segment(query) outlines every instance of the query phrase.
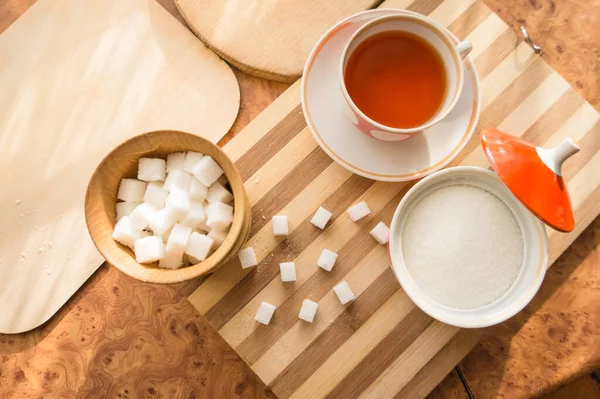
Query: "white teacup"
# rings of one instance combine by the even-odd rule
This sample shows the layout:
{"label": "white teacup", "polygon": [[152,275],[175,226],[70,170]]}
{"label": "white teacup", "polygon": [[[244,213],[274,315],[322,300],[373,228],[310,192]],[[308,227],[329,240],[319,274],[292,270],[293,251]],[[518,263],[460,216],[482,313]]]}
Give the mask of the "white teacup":
{"label": "white teacup", "polygon": [[[462,60],[471,51],[472,47],[468,41],[463,41],[457,45],[448,34],[444,27],[432,20],[423,16],[398,14],[385,16],[374,19],[357,30],[345,47],[342,54],[339,71],[341,82],[341,90],[349,112],[349,117],[356,126],[364,133],[379,140],[390,141],[399,141],[407,139],[419,134],[425,129],[434,125],[447,116],[456,104],[463,87],[464,75],[464,68]],[[371,36],[380,33],[390,31],[403,31],[419,36],[432,46],[438,53],[442,60],[446,75],[446,87],[444,99],[436,114],[428,121],[422,125],[410,128],[396,128],[384,125],[368,117],[358,108],[348,93],[345,82],[345,70],[349,59],[356,48],[365,40]]]}

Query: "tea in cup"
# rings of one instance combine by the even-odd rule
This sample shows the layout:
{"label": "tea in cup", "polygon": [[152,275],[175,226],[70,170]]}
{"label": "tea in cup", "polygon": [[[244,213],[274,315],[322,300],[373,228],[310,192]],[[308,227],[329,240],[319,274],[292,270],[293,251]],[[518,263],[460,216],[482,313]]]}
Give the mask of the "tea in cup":
{"label": "tea in cup", "polygon": [[467,40],[457,45],[442,26],[428,18],[420,16],[399,14],[385,16],[372,20],[356,31],[343,50],[340,65],[341,90],[352,121],[365,134],[384,141],[400,141],[414,136],[437,123],[447,116],[456,104],[463,87],[464,69],[462,59],[471,51],[471,45]]}

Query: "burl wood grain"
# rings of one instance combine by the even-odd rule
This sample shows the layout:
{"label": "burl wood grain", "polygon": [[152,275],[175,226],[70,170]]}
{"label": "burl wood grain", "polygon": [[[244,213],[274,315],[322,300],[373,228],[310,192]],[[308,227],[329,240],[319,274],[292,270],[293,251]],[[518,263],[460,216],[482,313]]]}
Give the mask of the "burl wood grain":
{"label": "burl wood grain", "polygon": [[49,397],[74,398],[204,398],[275,397],[184,297],[171,287],[142,283],[127,276],[112,267],[103,266],[69,302],[43,327],[24,334],[14,335],[0,335],[0,397],[28,398]]}

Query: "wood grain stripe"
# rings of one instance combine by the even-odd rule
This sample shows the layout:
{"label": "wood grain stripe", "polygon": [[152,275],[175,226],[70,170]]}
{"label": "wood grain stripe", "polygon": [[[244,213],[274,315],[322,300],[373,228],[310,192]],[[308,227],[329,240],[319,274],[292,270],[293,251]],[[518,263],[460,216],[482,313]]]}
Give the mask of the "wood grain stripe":
{"label": "wood grain stripe", "polygon": [[[592,158],[596,153],[600,151],[600,120],[579,140],[580,151],[577,155],[570,158],[563,164],[562,172],[564,177],[567,182],[570,182],[576,175]],[[571,90],[569,93],[573,93]],[[600,170],[598,172],[600,175]]]}
{"label": "wood grain stripe", "polygon": [[[293,260],[300,254],[298,251],[307,247],[317,238],[321,235],[321,231],[313,226],[310,222],[311,214],[296,228],[261,263],[262,273],[250,273],[237,285],[224,296],[206,315],[210,322],[215,328],[220,329],[252,299],[260,292],[275,278],[279,278],[279,263]],[[332,199],[328,200],[330,204],[328,208],[337,215],[341,214],[354,200],[355,196],[366,191],[374,182],[357,175],[353,175],[332,195]],[[220,332],[228,339],[226,331]],[[235,331],[239,334],[239,325]]]}
{"label": "wood grain stripe", "polygon": [[405,398],[409,399],[426,397],[436,385],[437,386],[456,365],[458,359],[462,359],[473,347],[479,340],[483,334],[484,329],[463,329],[458,332],[451,341],[444,346],[402,389],[395,396],[395,398]]}
{"label": "wood grain stripe", "polygon": [[492,12],[488,17],[467,36],[467,38],[471,43],[473,47],[470,54],[471,59],[476,59],[491,45],[499,38],[501,34],[508,30],[510,30],[501,18]]}
{"label": "wood grain stripe", "polygon": [[[438,7],[444,0],[418,0],[406,7],[407,10],[419,13],[424,15],[428,15]],[[385,3],[381,7],[386,8],[388,7]]]}
{"label": "wood grain stripe", "polygon": [[300,87],[300,79],[293,84],[283,93],[278,98],[275,102],[269,106],[269,112],[264,112],[260,114],[247,125],[244,129],[244,134],[238,134],[222,148],[234,162],[238,160],[245,154],[248,149],[252,147],[271,130],[280,123],[281,119],[292,112],[298,105],[297,100]]}
{"label": "wood grain stripe", "polygon": [[439,5],[436,9],[431,12],[428,16],[436,21],[446,27],[452,23],[455,20],[473,4],[476,0],[455,0],[451,1],[445,1]]}
{"label": "wood grain stripe", "polygon": [[359,397],[362,398],[381,398],[391,396],[390,393],[398,392],[417,374],[420,369],[454,337],[459,330],[458,328],[435,321],[416,338],[409,347],[400,354]]}
{"label": "wood grain stripe", "polygon": [[535,143],[544,143],[548,137],[557,126],[560,126],[564,123],[577,111],[584,101],[575,91],[568,90],[531,125],[521,137],[525,140]]}
{"label": "wood grain stripe", "polygon": [[288,114],[250,149],[241,156],[236,162],[236,166],[239,170],[243,180],[245,181],[278,152],[295,136],[306,127],[306,122],[302,113],[302,106],[299,104]]}
{"label": "wood grain stripe", "polygon": [[385,369],[406,350],[434,320],[417,308],[413,308],[410,312],[379,344],[375,346],[361,362],[349,373],[335,387],[327,396],[330,398],[347,398],[355,396],[357,393],[362,392],[378,378],[381,370]]}
{"label": "wood grain stripe", "polygon": [[448,29],[456,35],[460,40],[464,40],[469,35],[485,20],[494,13],[483,3],[478,1],[470,5],[468,9],[463,12],[456,20],[449,24]]}
{"label": "wood grain stripe", "polygon": [[480,78],[481,79],[485,78],[501,60],[505,59],[514,49],[520,42],[514,32],[508,27],[493,43],[484,50],[475,62],[475,66]]}
{"label": "wood grain stripe", "polygon": [[[364,293],[333,322],[329,328],[325,331],[313,342],[289,365],[274,379],[271,385],[274,392],[281,397],[289,397],[323,364],[329,361],[330,356],[355,333],[367,322],[370,317],[388,301],[391,296],[398,292],[398,284],[393,275],[391,268],[387,268],[367,289]],[[315,395],[300,394],[304,397],[314,397]],[[393,312],[401,312],[400,308],[394,308]]]}

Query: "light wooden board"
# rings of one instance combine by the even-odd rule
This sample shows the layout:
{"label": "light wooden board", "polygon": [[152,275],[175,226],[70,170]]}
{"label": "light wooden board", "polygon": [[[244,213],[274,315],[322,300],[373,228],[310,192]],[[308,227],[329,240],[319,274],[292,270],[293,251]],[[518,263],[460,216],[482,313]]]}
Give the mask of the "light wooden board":
{"label": "light wooden board", "polygon": [[[462,330],[434,321],[416,308],[397,283],[390,268],[385,247],[377,244],[367,233],[381,220],[389,224],[394,210],[411,184],[374,182],[352,174],[332,161],[316,144],[306,126],[299,102],[301,85],[297,82],[224,148],[235,161],[242,174],[253,208],[254,222],[249,241],[261,262],[257,268],[242,270],[237,260],[227,265],[205,280],[188,298],[279,397],[316,398],[328,395],[335,397],[420,397],[426,395],[474,345],[482,330]],[[564,234],[548,229],[551,263],[559,256],[600,211],[600,114],[586,102],[496,15],[481,2],[473,0],[402,0],[385,2],[382,6],[404,8],[427,14],[445,25],[460,38],[470,40],[474,46],[472,56],[481,79],[482,109],[479,125],[473,138],[452,164],[489,166],[479,144],[479,130],[485,126],[494,126],[538,144],[551,146],[569,135],[580,142],[582,151],[566,162],[564,172],[571,194],[577,225],[572,233]],[[342,279],[347,280],[358,298],[351,306],[341,307],[331,288]],[[263,299],[278,306],[270,326],[259,325],[252,318]],[[374,213],[358,223],[350,222],[345,209],[360,200],[366,200]],[[321,203],[335,214],[325,231],[316,230],[309,222],[314,212]],[[287,238],[272,237],[270,218],[277,214],[288,214],[291,232]],[[301,303],[306,297],[320,304],[314,324],[306,324],[297,318]],[[316,261],[323,247],[340,253],[332,273],[326,273],[316,267]],[[295,259],[298,279],[294,285],[280,282],[278,263]]]}
{"label": "light wooden board", "polygon": [[223,58],[239,69],[255,76],[286,82],[292,82],[300,76],[305,62],[312,47],[319,37],[332,25],[345,17],[373,6],[381,1],[373,0],[332,0],[328,1],[314,0],[219,0],[175,0],[176,6],[190,27],[200,39]]}
{"label": "light wooden board", "polygon": [[236,117],[239,106],[239,87],[231,69],[159,5],[150,0],[86,0],[40,0],[0,36],[0,170],[0,204],[4,210],[0,233],[0,333],[12,333],[26,331],[43,323],[62,305],[101,264],[102,260],[89,239],[83,213],[83,199],[88,179],[103,156],[117,144],[129,137],[147,131],[159,129],[178,129],[198,134],[217,142],[227,131]]}

